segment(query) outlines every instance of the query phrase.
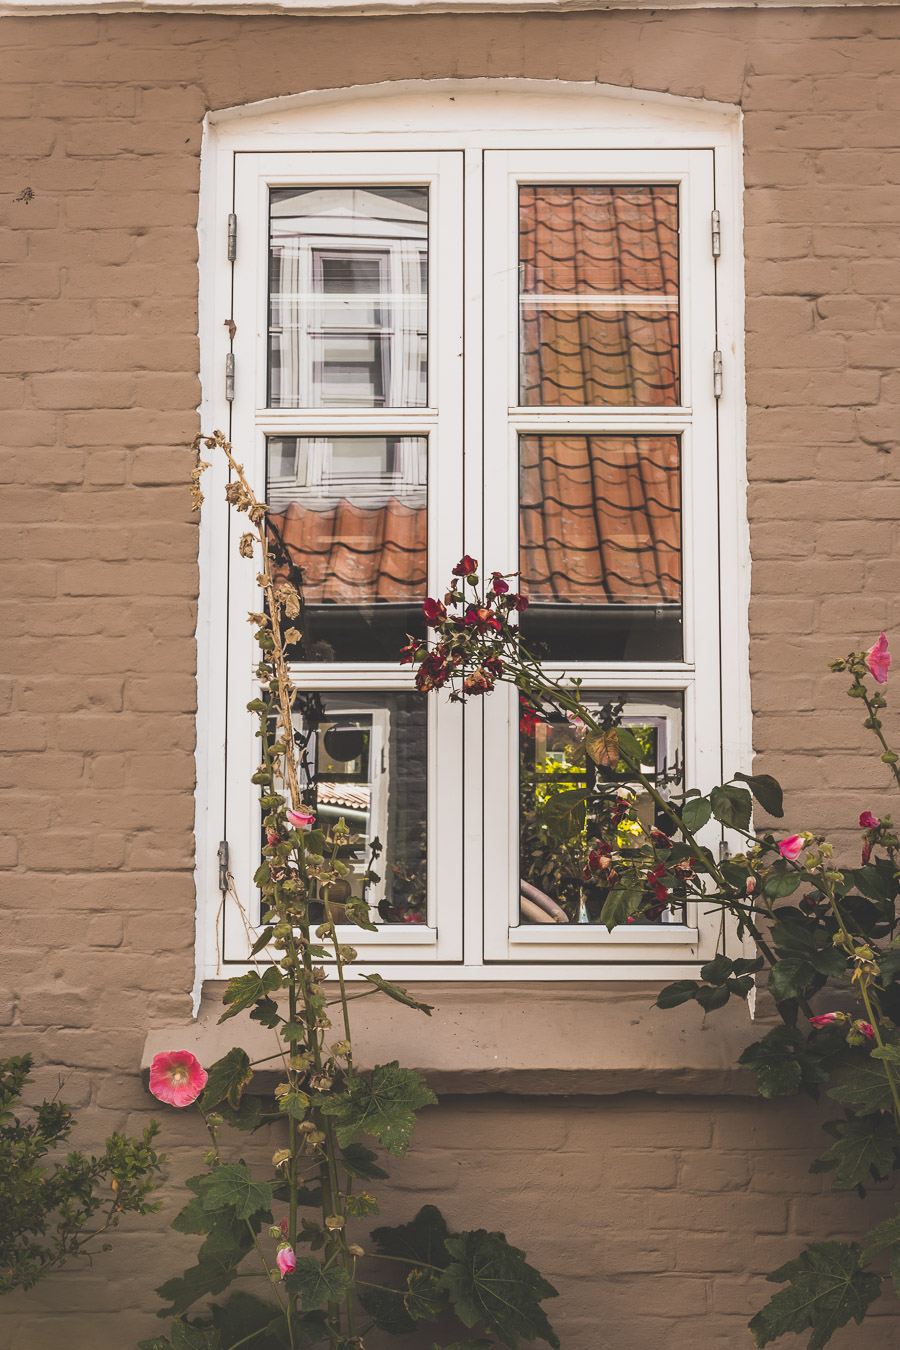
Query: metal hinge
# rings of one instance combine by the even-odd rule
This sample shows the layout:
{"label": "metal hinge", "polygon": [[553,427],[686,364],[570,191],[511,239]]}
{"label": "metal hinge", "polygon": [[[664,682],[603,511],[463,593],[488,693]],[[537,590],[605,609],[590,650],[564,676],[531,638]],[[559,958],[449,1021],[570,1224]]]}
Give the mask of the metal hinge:
{"label": "metal hinge", "polygon": [[229,857],[229,846],[227,841],[223,840],[219,844],[217,852],[218,870],[218,882],[219,888],[223,893],[228,891]]}
{"label": "metal hinge", "polygon": [[718,399],[723,395],[723,362],[722,353],[719,349],[713,352],[713,387],[714,397]]}
{"label": "metal hinge", "polygon": [[230,213],[227,219],[227,256],[228,260],[234,262],[236,258],[237,230],[237,219],[236,214]]}
{"label": "metal hinge", "polygon": [[712,256],[715,258],[721,256],[721,216],[719,210],[713,210],[711,213],[711,236]]}
{"label": "metal hinge", "polygon": [[225,359],[225,395],[226,401],[234,401],[235,375],[235,358],[233,353],[227,353]]}
{"label": "metal hinge", "polygon": [[728,841],[724,839],[721,839],[719,847],[719,863],[727,862],[731,856]]}

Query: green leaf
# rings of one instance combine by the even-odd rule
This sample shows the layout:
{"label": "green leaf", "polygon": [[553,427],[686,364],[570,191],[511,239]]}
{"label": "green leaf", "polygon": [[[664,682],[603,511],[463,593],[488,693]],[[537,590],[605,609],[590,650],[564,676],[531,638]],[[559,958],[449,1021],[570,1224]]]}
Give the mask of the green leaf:
{"label": "green leaf", "polygon": [[712,807],[708,798],[700,797],[686,801],[681,810],[681,816],[685,826],[694,835],[707,824],[712,814]]}
{"label": "green leaf", "polygon": [[170,1303],[171,1307],[160,1310],[159,1317],[176,1316],[188,1311],[197,1300],[220,1293],[233,1281],[239,1265],[252,1245],[252,1240],[248,1232],[245,1246],[237,1240],[228,1241],[224,1234],[218,1243],[213,1244],[215,1250],[206,1250],[211,1244],[205,1243],[199,1255],[197,1264],[185,1270],[182,1275],[171,1278],[155,1290],[160,1297]]}
{"label": "green leaf", "polygon": [[662,1009],[674,1008],[696,997],[699,987],[698,982],[691,980],[679,980],[665,987],[658,996],[656,1006]]}
{"label": "green leaf", "polygon": [[504,1234],[482,1230],[461,1233],[446,1240],[446,1247],[453,1259],[442,1276],[442,1282],[449,1294],[456,1314],[467,1328],[483,1322],[488,1333],[497,1337],[511,1350],[518,1350],[521,1341],[543,1340],[556,1350],[560,1344],[541,1305],[541,1301],[558,1293],[534,1268],[528,1265],[523,1252],[507,1243]]}
{"label": "green leaf", "polygon": [[407,1277],[407,1292],[403,1298],[410,1316],[417,1320],[436,1320],[446,1306],[447,1298],[436,1272],[413,1269]]}
{"label": "green leaf", "polygon": [[371,1238],[378,1252],[385,1255],[445,1269],[450,1260],[445,1243],[450,1234],[441,1212],[434,1205],[425,1205],[418,1213],[413,1220],[403,1225],[381,1226],[372,1230]]}
{"label": "green leaf", "polygon": [[723,1006],[730,1000],[730,990],[725,986],[706,986],[698,989],[696,997],[698,1003],[705,1012],[713,1011]]}
{"label": "green leaf", "polygon": [[840,1103],[853,1105],[862,1113],[870,1114],[892,1106],[892,1097],[889,1081],[883,1064],[875,1057],[868,1055],[861,1059],[846,1060],[837,1064],[832,1070],[827,1095]]}
{"label": "green leaf", "polygon": [[762,890],[765,895],[774,899],[783,899],[794,893],[800,885],[803,879],[801,873],[782,868],[779,864],[775,864],[775,868],[764,880]]}
{"label": "green leaf", "polygon": [[199,1328],[180,1321],[174,1321],[172,1328],[172,1350],[219,1350],[221,1339],[219,1331],[214,1328]]}
{"label": "green leaf", "polygon": [[891,1171],[900,1141],[892,1117],[880,1114],[854,1117],[847,1121],[834,1122],[832,1128],[837,1140],[817,1159],[816,1171],[836,1170],[832,1189],[845,1190],[870,1181],[874,1175],[879,1179],[885,1179]]}
{"label": "green leaf", "polygon": [[222,1334],[221,1350],[228,1350],[242,1342],[241,1350],[275,1350],[276,1346],[290,1347],[290,1342],[284,1317],[277,1305],[265,1302],[244,1291],[235,1291],[225,1305],[214,1305],[211,1309],[213,1324]]}
{"label": "green leaf", "polygon": [[375,986],[392,999],[404,1005],[423,1012],[430,1017],[433,1006],[419,1001],[412,996],[406,989],[385,980],[378,974],[365,974],[362,978]]}
{"label": "green leaf", "polygon": [[341,1302],[351,1287],[350,1278],[343,1266],[337,1264],[327,1267],[310,1255],[297,1260],[295,1270],[285,1277],[284,1286],[290,1294],[300,1296],[302,1309],[309,1310],[323,1307],[329,1302]]}
{"label": "green leaf", "polygon": [[209,1112],[224,1098],[235,1111],[239,1108],[243,1090],[252,1077],[252,1069],[248,1055],[241,1047],[235,1047],[211,1066],[201,1104],[204,1111]]}
{"label": "green leaf", "polygon": [[389,1174],[377,1164],[377,1154],[358,1142],[350,1144],[341,1151],[344,1168],[348,1175],[358,1180],[367,1180],[386,1179]]}
{"label": "green leaf", "polygon": [[258,1128],[264,1123],[262,1119],[262,1102],[259,1097],[243,1094],[238,1109],[233,1109],[226,1103],[220,1103],[217,1109],[232,1127],[245,1132],[252,1132]]}
{"label": "green leaf", "polygon": [[639,889],[632,889],[624,887],[616,887],[609,892],[603,905],[599,921],[610,931],[615,927],[626,923],[628,918],[639,910],[643,899],[643,891]]}
{"label": "green leaf", "polygon": [[202,1199],[194,1196],[172,1221],[171,1227],[184,1234],[205,1234],[209,1232],[213,1221],[205,1209]]}
{"label": "green leaf", "polygon": [[790,999],[801,997],[810,984],[814,981],[816,973],[811,963],[801,957],[787,957],[780,960],[771,968],[769,976],[769,990],[775,1000],[780,1003]]}
{"label": "green leaf", "polygon": [[569,789],[552,794],[544,805],[541,812],[543,821],[550,833],[557,839],[564,842],[580,832],[584,828],[586,817],[586,804],[591,795],[586,789]]}
{"label": "green leaf", "polygon": [[740,958],[735,961],[733,967],[733,975],[740,976],[756,973],[763,969],[765,962],[763,957],[753,959],[747,958]]}
{"label": "green leaf", "polygon": [[258,1022],[268,1029],[276,1029],[283,1020],[277,1003],[274,999],[267,997],[258,1001],[249,1014],[250,1019]]}
{"label": "green leaf", "polygon": [[775,778],[767,774],[755,775],[748,775],[738,772],[733,775],[734,779],[746,783],[749,787],[753,796],[767,813],[777,818],[782,818],[784,814],[783,805],[783,792],[781,786]]}
{"label": "green leaf", "polygon": [[399,1291],[383,1288],[364,1288],[359,1295],[359,1301],[379,1329],[393,1336],[408,1334],[416,1329],[416,1323],[407,1310],[403,1294]]}
{"label": "green leaf", "polygon": [[644,758],[644,753],[639,742],[632,732],[623,726],[619,726],[617,730],[619,751],[621,756],[630,762],[631,767],[640,768]]}
{"label": "green leaf", "polygon": [[204,1197],[205,1208],[211,1212],[227,1209],[233,1210],[236,1219],[248,1219],[271,1206],[273,1189],[271,1184],[254,1180],[247,1166],[243,1162],[218,1166],[211,1175],[211,1181]]}
{"label": "green leaf", "polygon": [[261,932],[252,947],[250,953],[251,957],[256,955],[269,944],[275,929],[271,926],[267,926]]}
{"label": "green leaf", "polygon": [[745,830],[749,829],[752,811],[752,799],[748,790],[730,785],[723,785],[712,790],[710,797],[712,811],[717,820],[729,827]]}
{"label": "green leaf", "polygon": [[290,1091],[279,1099],[279,1104],[282,1110],[296,1120],[301,1121],[305,1119],[309,1109],[310,1098],[307,1094],[299,1091]]}
{"label": "green leaf", "polygon": [[893,1248],[900,1245],[900,1213],[873,1227],[862,1239],[862,1244],[864,1249],[861,1264],[867,1264],[872,1258],[888,1248]]}
{"label": "green leaf", "polygon": [[321,1113],[337,1117],[337,1137],[339,1145],[344,1148],[363,1133],[372,1135],[394,1156],[403,1156],[407,1151],[415,1121],[415,1111],[426,1105],[436,1104],[436,1098],[418,1073],[400,1066],[398,1061],[374,1067],[369,1082],[361,1076],[354,1076],[345,1094],[328,1098],[320,1104]]}
{"label": "green leaf", "polygon": [[888,894],[884,879],[876,867],[870,864],[855,870],[849,874],[857,888],[865,896],[874,901],[883,901],[888,898]]}
{"label": "green leaf", "polygon": [[762,1039],[748,1046],[739,1058],[738,1063],[757,1072],[757,1087],[762,1096],[769,1098],[790,1094],[801,1087],[813,1095],[819,1083],[825,1081],[826,1075],[819,1066],[818,1058],[806,1045],[801,1034],[793,1027],[777,1026]]}
{"label": "green leaf", "polygon": [[726,956],[720,953],[711,961],[705,963],[700,969],[700,978],[708,983],[716,985],[724,985],[726,980],[733,974],[733,962]]}
{"label": "green leaf", "polygon": [[813,1330],[806,1350],[822,1350],[836,1330],[853,1319],[860,1325],[869,1306],[881,1291],[881,1277],[860,1270],[861,1249],[856,1243],[827,1242],[811,1244],[798,1258],[787,1263],[767,1277],[772,1282],[789,1282],[788,1288],[779,1291],[749,1324],[755,1345],[761,1348],[783,1335]]}
{"label": "green leaf", "polygon": [[283,979],[281,972],[274,966],[268,966],[261,977],[257,972],[251,972],[231,980],[223,997],[223,1003],[229,1006],[219,1019],[220,1023],[268,996],[282,987]]}

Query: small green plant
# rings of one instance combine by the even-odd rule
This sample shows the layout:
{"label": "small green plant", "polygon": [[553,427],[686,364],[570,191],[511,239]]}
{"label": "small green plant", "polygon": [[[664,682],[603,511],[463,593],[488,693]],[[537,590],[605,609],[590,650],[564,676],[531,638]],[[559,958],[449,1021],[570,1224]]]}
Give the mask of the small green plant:
{"label": "small green plant", "polygon": [[32,1057],[27,1055],[0,1061],[0,1294],[30,1287],[74,1258],[110,1248],[100,1239],[118,1225],[123,1214],[153,1212],[159,1206],[148,1202],[164,1159],[152,1147],[159,1127],[152,1121],[139,1140],[114,1132],[100,1157],[88,1157],[76,1150],[53,1160],[75,1125],[69,1105],[61,1101],[44,1101],[36,1107],[24,1107],[20,1098],[31,1079]]}
{"label": "small green plant", "polygon": [[[242,557],[259,557],[264,610],[250,616],[259,648],[258,695],[248,706],[256,720],[261,760],[252,780],[261,794],[264,844],[254,880],[262,895],[263,927],[251,956],[273,949],[276,956],[228,983],[221,1022],[242,1014],[271,1030],[278,1082],[272,1100],[247,1092],[257,1063],[238,1045],[206,1071],[187,1050],[156,1055],[149,1084],[157,1097],[182,1109],[197,1104],[210,1136],[204,1171],[187,1182],[192,1197],[173,1222],[174,1229],[203,1238],[195,1265],[159,1287],[171,1333],[141,1342],[141,1350],[277,1350],[322,1345],[331,1350],[362,1350],[371,1328],[390,1336],[404,1335],[451,1312],[474,1337],[435,1350],[489,1350],[498,1344],[517,1350],[522,1341],[560,1345],[541,1303],[556,1292],[501,1233],[480,1229],[452,1233],[438,1209],[427,1204],[405,1225],[367,1229],[379,1209],[371,1184],[387,1178],[383,1157],[361,1141],[366,1137],[395,1159],[406,1155],[418,1111],[436,1100],[420,1075],[393,1060],[362,1074],[354,1062],[351,1005],[369,996],[388,997],[423,1015],[432,1011],[401,988],[372,973],[351,984],[345,975],[357,952],[339,941],[336,918],[374,932],[367,902],[350,894],[348,858],[354,837],[343,820],[319,830],[301,787],[304,740],[292,717],[303,696],[292,684],[286,652],[300,640],[301,597],[273,564],[265,503],[259,501],[224,436],[198,437],[194,446],[225,454],[232,474],[225,497],[252,525],[239,542]],[[230,1148],[226,1128],[252,1132],[271,1122],[281,1130],[268,1175],[259,1176]],[[240,1289],[210,1308],[207,1303],[244,1277],[264,1280],[265,1297]],[[193,487],[195,507],[202,503],[199,461]]]}

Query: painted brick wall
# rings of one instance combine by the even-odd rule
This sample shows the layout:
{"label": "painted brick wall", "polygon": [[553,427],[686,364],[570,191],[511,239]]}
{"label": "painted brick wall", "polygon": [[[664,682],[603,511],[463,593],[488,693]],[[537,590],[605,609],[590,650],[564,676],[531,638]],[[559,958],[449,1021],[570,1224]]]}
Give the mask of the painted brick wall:
{"label": "painted brick wall", "polygon": [[[0,1005],[4,1051],[36,1050],[50,1091],[62,1071],[88,1143],[127,1123],[137,1129],[148,1107],[135,1073],[147,1024],[186,1017],[192,972],[192,820],[196,529],[184,488],[197,402],[196,223],[201,118],[206,110],[327,85],[460,75],[589,79],[741,104],[745,117],[750,504],[754,557],[751,653],[756,747],[791,790],[789,824],[834,829],[877,800],[885,779],[878,762],[858,757],[858,716],[823,663],[896,621],[900,324],[900,14],[893,8],[309,20],[121,15],[0,21],[0,223],[0,391],[3,680],[0,685],[2,947]],[[417,1206],[421,1182],[462,1226],[487,1210],[563,1289],[557,1318],[566,1350],[640,1350],[663,1339],[674,1350],[743,1344],[745,1315],[766,1297],[758,1274],[791,1255],[807,1235],[855,1230],[855,1204],[830,1198],[804,1170],[818,1144],[812,1106],[623,1096],[617,1099],[450,1099],[426,1120],[390,1205],[399,1214]],[[163,1215],[127,1233],[113,1256],[3,1308],[2,1350],[122,1350],[153,1328],[151,1287],[190,1245],[165,1232],[174,1196]],[[201,1143],[192,1124],[166,1115],[173,1179],[188,1174]],[[896,1320],[841,1333],[834,1347],[894,1345]]]}

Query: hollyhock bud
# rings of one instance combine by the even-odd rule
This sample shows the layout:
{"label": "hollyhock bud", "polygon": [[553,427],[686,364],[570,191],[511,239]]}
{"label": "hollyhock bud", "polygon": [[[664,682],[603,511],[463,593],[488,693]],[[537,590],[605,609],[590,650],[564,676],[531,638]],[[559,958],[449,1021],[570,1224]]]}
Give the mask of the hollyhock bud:
{"label": "hollyhock bud", "polygon": [[875,1039],[875,1029],[870,1023],[866,1021],[859,1020],[854,1023],[854,1027],[860,1034],[869,1039]]}
{"label": "hollyhock bud", "polygon": [[294,1251],[290,1246],[283,1246],[278,1249],[276,1256],[276,1263],[281,1273],[281,1278],[284,1279],[286,1275],[294,1271],[296,1266],[296,1259]]}
{"label": "hollyhock bud", "polygon": [[315,815],[303,811],[287,810],[286,815],[287,819],[295,828],[302,829],[310,827],[315,821]]}
{"label": "hollyhock bud", "polygon": [[870,860],[872,852],[872,843],[867,837],[863,842],[861,852],[861,861],[863,866],[866,866]]}
{"label": "hollyhock bud", "polygon": [[186,1050],[170,1052],[162,1052],[155,1055],[150,1069],[149,1084],[151,1093],[163,1102],[181,1108],[192,1104],[206,1086],[208,1075],[194,1055]]}
{"label": "hollyhock bud", "polygon": [[794,835],[780,842],[778,848],[783,858],[791,862],[796,861],[803,849],[803,839],[798,835]]}
{"label": "hollyhock bud", "polygon": [[452,570],[452,575],[460,577],[467,577],[476,573],[478,564],[470,555],[466,554]]}
{"label": "hollyhock bud", "polygon": [[870,811],[866,810],[859,815],[859,827],[865,829],[878,829],[881,823]]}
{"label": "hollyhock bud", "polygon": [[833,1023],[840,1023],[847,1020],[847,1014],[836,1012],[831,1012],[824,1014],[812,1017],[808,1020],[815,1029],[821,1029],[826,1026]]}
{"label": "hollyhock bud", "polygon": [[888,650],[888,641],[883,631],[876,642],[866,653],[865,660],[867,668],[877,683],[883,684],[887,682],[889,669],[893,661]]}
{"label": "hollyhock bud", "polygon": [[269,845],[274,846],[281,842],[281,836],[276,830],[269,830],[267,833],[267,841]]}

